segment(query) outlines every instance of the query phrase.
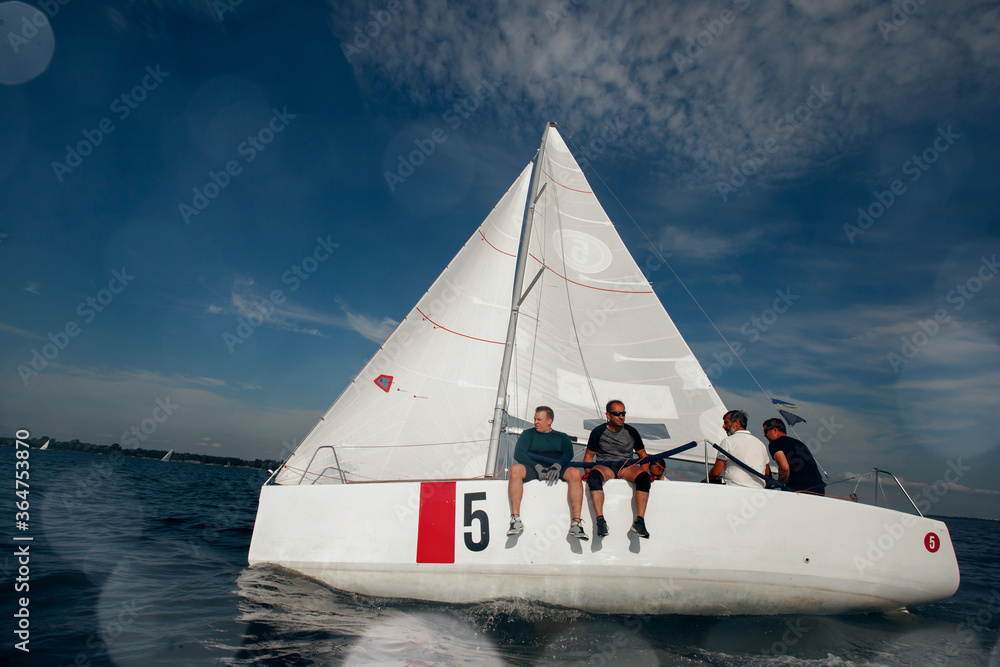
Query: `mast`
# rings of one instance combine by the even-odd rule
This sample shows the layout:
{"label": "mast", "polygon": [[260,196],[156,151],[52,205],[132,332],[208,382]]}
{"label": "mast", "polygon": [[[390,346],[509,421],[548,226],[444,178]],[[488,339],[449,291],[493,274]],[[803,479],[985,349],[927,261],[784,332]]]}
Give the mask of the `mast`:
{"label": "mast", "polygon": [[[536,201],[539,196],[538,185],[541,175],[541,166],[546,144],[548,132],[554,128],[554,122],[546,125],[539,150],[535,160],[535,166],[528,198],[529,204],[522,230],[521,246],[514,281],[511,309],[501,368],[485,472],[486,477],[492,476],[496,471],[503,414],[506,409],[507,389],[520,305],[524,297],[522,291],[529,250],[529,245]],[[534,285],[534,280],[529,288]]]}

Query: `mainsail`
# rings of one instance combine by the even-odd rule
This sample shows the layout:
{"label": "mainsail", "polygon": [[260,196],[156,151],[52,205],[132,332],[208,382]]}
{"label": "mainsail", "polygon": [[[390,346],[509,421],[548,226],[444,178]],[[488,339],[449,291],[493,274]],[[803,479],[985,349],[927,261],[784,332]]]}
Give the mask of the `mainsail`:
{"label": "mainsail", "polygon": [[[556,411],[555,427],[585,443],[589,431],[604,420],[604,403],[613,398],[626,402],[629,422],[641,430],[649,452],[660,452],[690,441],[721,440],[724,405],[622,241],[562,138],[552,126],[545,134],[537,190],[531,195],[536,205],[522,295],[513,295],[515,268],[532,171],[530,163],[472,237],[290,457],[274,481],[281,484],[475,477],[484,471],[512,299],[521,303],[506,399],[509,427],[530,426],[535,405],[546,404]],[[704,444],[682,456],[695,462],[705,459]]]}

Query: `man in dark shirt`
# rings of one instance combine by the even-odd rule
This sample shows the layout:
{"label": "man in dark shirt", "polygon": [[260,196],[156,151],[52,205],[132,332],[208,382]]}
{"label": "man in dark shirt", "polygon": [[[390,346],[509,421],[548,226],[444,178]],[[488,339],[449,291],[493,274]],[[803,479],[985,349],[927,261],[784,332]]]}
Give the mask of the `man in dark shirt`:
{"label": "man in dark shirt", "polygon": [[[584,540],[588,539],[581,522],[582,497],[582,477],[580,469],[567,466],[574,454],[571,440],[567,434],[552,430],[554,412],[549,406],[538,406],[534,416],[534,428],[523,431],[517,441],[513,456],[516,463],[510,467],[508,489],[512,515],[507,535],[517,535],[524,531],[520,516],[520,506],[523,495],[523,482],[544,478],[550,485],[561,479],[568,483],[568,495],[572,512],[572,519],[569,536]],[[529,457],[528,452],[549,458],[557,459],[556,463],[545,466]]]}
{"label": "man in dark shirt", "polygon": [[786,435],[786,428],[782,419],[772,418],[763,423],[764,436],[769,440],[768,451],[778,465],[779,480],[794,491],[807,491],[820,495],[825,495],[825,486],[817,465],[807,446],[799,440]]}
{"label": "man in dark shirt", "polygon": [[641,436],[636,429],[624,423],[626,413],[623,401],[613,400],[606,405],[607,423],[600,425],[591,432],[583,462],[596,461],[599,465],[593,466],[588,477],[588,484],[596,516],[595,531],[598,537],[606,536],[609,531],[603,515],[604,495],[603,486],[605,481],[617,477],[635,483],[636,516],[630,531],[644,538],[650,537],[644,522],[644,514],[646,509],[651,481],[648,464],[636,465],[625,465],[633,456],[633,451],[641,457],[647,456]]}

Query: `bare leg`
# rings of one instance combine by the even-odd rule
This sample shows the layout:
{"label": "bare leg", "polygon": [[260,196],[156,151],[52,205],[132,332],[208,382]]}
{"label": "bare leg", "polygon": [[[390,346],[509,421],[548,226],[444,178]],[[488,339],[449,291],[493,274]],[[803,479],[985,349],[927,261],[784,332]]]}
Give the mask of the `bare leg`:
{"label": "bare leg", "polygon": [[511,467],[508,483],[508,490],[512,515],[519,515],[520,511],[520,506],[523,495],[523,487],[526,470],[522,464],[516,464]]}
{"label": "bare leg", "polygon": [[568,483],[568,496],[571,507],[572,515],[571,519],[576,520],[581,518],[583,491],[582,476],[578,468],[573,467],[569,467],[563,475],[563,479]]}
{"label": "bare leg", "polygon": [[648,501],[649,492],[641,491],[635,491],[636,513],[636,517],[644,517],[645,512]]}

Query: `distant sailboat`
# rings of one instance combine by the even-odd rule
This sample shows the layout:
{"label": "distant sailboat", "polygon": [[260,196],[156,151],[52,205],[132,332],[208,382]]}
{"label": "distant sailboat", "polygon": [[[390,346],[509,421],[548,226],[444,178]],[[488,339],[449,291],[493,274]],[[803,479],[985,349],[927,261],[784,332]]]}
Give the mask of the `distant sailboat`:
{"label": "distant sailboat", "polygon": [[161,461],[167,462],[171,461],[172,456],[174,452],[174,450],[170,449],[161,459]]}
{"label": "distant sailboat", "polygon": [[[612,534],[586,543],[566,536],[570,520],[565,488],[528,482],[522,505],[523,535],[506,537],[509,508],[505,476],[515,435],[531,425],[535,405],[554,407],[556,428],[583,442],[604,417],[604,402],[622,399],[649,452],[664,452],[695,440],[698,445],[675,458],[711,464],[726,407],[622,241],[560,134],[549,124],[538,153],[462,249],[288,459],[262,487],[249,556],[249,564],[270,563],[293,569],[340,589],[371,595],[466,603],[512,597],[608,613],[760,614],[835,613],[894,609],[948,598],[958,587],[959,573],[948,530],[943,522],[843,500],[777,491],[681,482],[657,482],[651,489],[646,521],[651,537],[644,541],[627,532],[632,520],[632,488],[621,479],[607,482],[605,512]],[[587,503],[583,518],[593,527],[593,512]]]}
{"label": "distant sailboat", "polygon": [[47,439],[45,443],[38,449],[43,450],[47,450],[49,446],[50,442],[51,441]]}

